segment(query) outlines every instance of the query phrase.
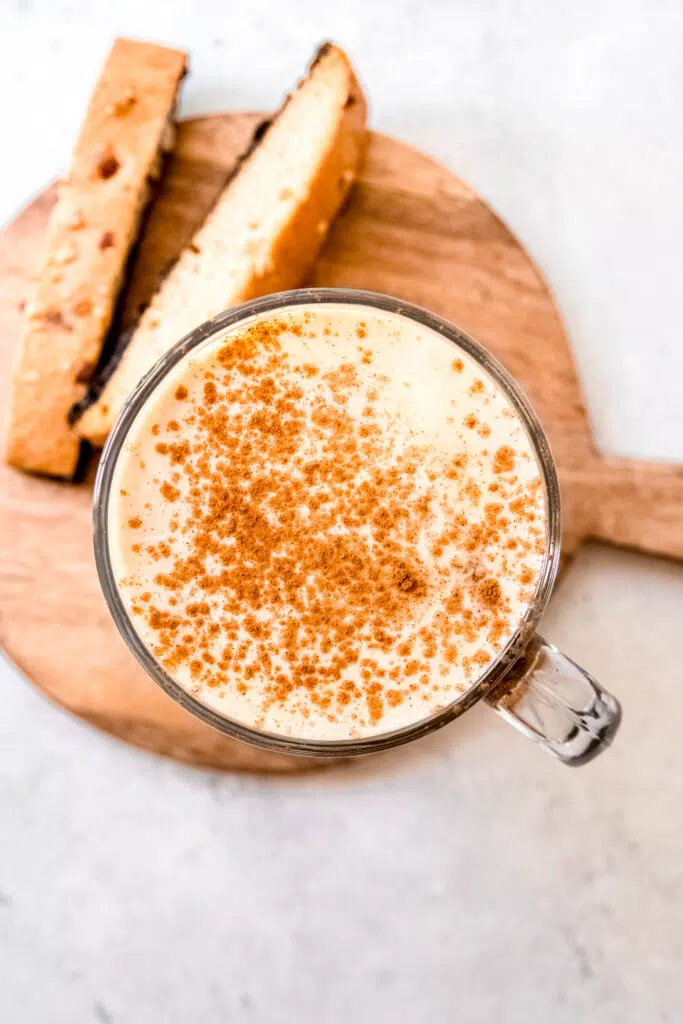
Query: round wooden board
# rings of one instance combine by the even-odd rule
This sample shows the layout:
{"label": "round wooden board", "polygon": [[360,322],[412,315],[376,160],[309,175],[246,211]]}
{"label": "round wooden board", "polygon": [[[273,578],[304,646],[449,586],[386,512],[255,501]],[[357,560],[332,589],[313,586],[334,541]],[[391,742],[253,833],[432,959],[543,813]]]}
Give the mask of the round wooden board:
{"label": "round wooden board", "polygon": [[[373,133],[363,173],[335,226],[308,284],[364,288],[396,295],[446,316],[487,345],[528,391],[551,440],[563,489],[565,554],[570,556],[584,538],[595,537],[661,554],[683,557],[683,467],[602,457],[595,450],[568,341],[548,288],[521,246],[481,199],[458,178],[426,156],[397,141]],[[269,754],[223,737],[177,706],[142,671],[117,634],[99,589],[92,555],[90,514],[92,469],[86,482],[71,486],[24,475],[0,466],[0,642],[6,654],[49,698],[84,719],[134,744],[193,763],[230,769],[287,770],[310,766],[310,761]],[[177,147],[138,250],[124,313],[124,327],[151,295],[167,267],[209,210],[260,115],[226,114],[183,122]],[[2,406],[6,407],[12,355],[19,339],[22,307],[30,297],[46,221],[55,196],[51,188],[28,206],[0,236],[0,357],[4,362]]]}

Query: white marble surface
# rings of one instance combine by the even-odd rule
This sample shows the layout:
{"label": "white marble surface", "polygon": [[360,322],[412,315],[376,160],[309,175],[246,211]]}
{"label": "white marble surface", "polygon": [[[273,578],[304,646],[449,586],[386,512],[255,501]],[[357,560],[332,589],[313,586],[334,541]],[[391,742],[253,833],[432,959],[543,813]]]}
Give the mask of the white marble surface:
{"label": "white marble surface", "polygon": [[[50,707],[6,666],[0,666],[0,1021],[15,1024],[242,1022],[316,1024],[461,1021],[649,1024],[683,1018],[683,827],[680,814],[683,767],[683,567],[594,546],[581,554],[554,596],[544,631],[601,677],[624,703],[625,723],[612,752],[589,767],[572,772],[548,758],[481,708],[424,743],[362,765],[291,780],[226,776],[190,769],[125,748]],[[434,2],[360,0],[276,2],[5,0],[0,4],[0,90],[3,124],[0,170],[0,222],[64,166],[86,97],[113,33],[154,38],[189,47],[194,71],[184,91],[183,111],[272,107],[320,38],[334,35],[351,50],[373,100],[373,123],[437,155],[484,193],[529,247],[551,282],[573,339],[599,442],[617,452],[683,459],[683,358],[678,301],[683,270],[683,146],[679,129],[683,76],[683,9],[677,0]]]}

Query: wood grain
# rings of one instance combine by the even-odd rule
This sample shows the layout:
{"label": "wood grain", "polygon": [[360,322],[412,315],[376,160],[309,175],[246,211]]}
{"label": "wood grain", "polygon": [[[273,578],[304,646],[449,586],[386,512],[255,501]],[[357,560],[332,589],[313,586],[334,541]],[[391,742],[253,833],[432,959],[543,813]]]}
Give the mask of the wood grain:
{"label": "wood grain", "polygon": [[[570,556],[584,539],[593,537],[662,555],[683,557],[683,467],[602,456],[595,449],[570,347],[547,285],[515,238],[471,188],[426,156],[397,141],[374,134],[364,171],[333,231],[309,284],[368,288],[419,303],[451,319],[490,348],[527,390],[548,434],[556,459],[563,493],[565,553]],[[286,770],[308,766],[312,762],[269,754],[225,738],[178,707],[142,672],[114,628],[99,590],[92,556],[90,514],[92,470],[87,481],[77,487],[25,476],[0,466],[0,643],[8,656],[48,697],[84,719],[128,741],[189,762],[226,768]],[[152,293],[169,264],[206,214],[259,115],[233,114],[192,120],[182,124],[177,148],[136,255],[133,280],[126,299],[124,322],[130,322]],[[0,237],[0,355],[5,368],[0,380],[2,406],[6,406],[10,362],[20,334],[21,306],[30,296],[44,229],[55,194],[49,189],[26,208]]]}

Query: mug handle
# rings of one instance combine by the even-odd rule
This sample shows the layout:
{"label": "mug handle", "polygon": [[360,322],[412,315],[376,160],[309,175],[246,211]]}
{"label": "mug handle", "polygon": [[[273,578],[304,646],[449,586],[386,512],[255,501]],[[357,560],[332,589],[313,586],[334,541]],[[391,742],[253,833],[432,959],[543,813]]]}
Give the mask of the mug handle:
{"label": "mug handle", "polygon": [[535,635],[527,648],[514,664],[502,683],[498,684],[486,698],[487,703],[507,721],[568,765],[577,766],[588,762],[608,747],[621,722],[621,707],[616,698],[606,691],[586,672],[539,635]]}

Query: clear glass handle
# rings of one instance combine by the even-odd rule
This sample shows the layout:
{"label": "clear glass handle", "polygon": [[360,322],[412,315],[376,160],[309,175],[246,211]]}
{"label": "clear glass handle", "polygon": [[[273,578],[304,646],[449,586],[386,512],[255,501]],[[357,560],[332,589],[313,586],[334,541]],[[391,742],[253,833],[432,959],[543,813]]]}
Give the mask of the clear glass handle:
{"label": "clear glass handle", "polygon": [[507,721],[567,764],[577,766],[585,763],[607,748],[618,728],[621,718],[620,703],[599,685],[590,675],[537,634],[502,682],[487,698],[488,703]]}

